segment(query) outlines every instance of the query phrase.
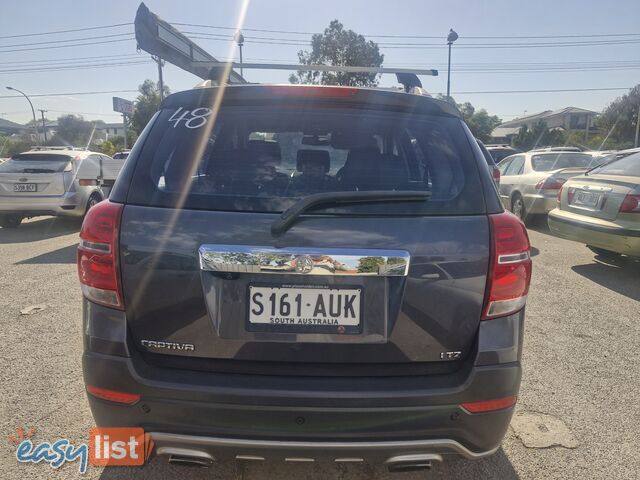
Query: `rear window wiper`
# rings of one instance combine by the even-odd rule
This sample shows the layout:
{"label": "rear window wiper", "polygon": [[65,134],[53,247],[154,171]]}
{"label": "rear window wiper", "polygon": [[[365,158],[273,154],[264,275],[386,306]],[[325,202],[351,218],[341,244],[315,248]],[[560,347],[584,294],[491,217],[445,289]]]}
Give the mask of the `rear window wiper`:
{"label": "rear window wiper", "polygon": [[283,233],[291,227],[302,213],[323,205],[334,204],[348,204],[365,203],[386,202],[427,201],[431,196],[431,192],[427,191],[382,191],[368,191],[334,192],[320,193],[307,196],[303,198],[282,213],[273,223],[271,227],[271,233],[274,235],[279,235]]}

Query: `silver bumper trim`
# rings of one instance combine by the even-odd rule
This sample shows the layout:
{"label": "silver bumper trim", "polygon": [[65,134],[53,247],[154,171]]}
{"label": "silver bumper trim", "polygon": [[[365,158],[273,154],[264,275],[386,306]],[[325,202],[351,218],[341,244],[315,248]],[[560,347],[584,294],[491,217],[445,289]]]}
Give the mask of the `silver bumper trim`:
{"label": "silver bumper trim", "polygon": [[205,244],[199,248],[200,266],[203,271],[238,273],[256,273],[298,275],[367,276],[407,276],[411,257],[408,252],[403,250],[372,249],[316,248],[297,248],[293,247],[281,248],[262,246]]}
{"label": "silver bumper trim", "polygon": [[342,457],[346,454],[356,452],[364,452],[375,456],[375,454],[388,455],[392,458],[398,455],[408,455],[417,454],[416,449],[436,453],[449,453],[458,454],[469,459],[478,459],[492,455],[498,450],[499,446],[487,451],[479,452],[472,451],[454,440],[446,439],[413,440],[399,441],[330,442],[320,441],[285,441],[229,438],[196,436],[155,432],[150,432],[151,438],[159,445],[158,454],[166,447],[209,450],[222,449],[283,452],[324,452],[323,456],[331,456],[331,451],[338,453],[335,457]]}

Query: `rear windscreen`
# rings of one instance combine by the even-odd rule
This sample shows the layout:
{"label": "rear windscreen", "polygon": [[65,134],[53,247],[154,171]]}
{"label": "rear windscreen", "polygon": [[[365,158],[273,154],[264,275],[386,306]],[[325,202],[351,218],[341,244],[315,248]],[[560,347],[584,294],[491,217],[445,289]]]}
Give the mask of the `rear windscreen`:
{"label": "rear windscreen", "polygon": [[140,153],[127,201],[134,204],[233,211],[281,212],[306,195],[328,192],[380,190],[394,191],[425,190],[432,192],[431,201],[418,203],[360,205],[345,207],[326,208],[321,211],[372,213],[483,213],[484,205],[476,161],[465,130],[458,118],[360,110],[226,107],[213,120],[209,108],[183,109],[167,109],[160,112]]}
{"label": "rear windscreen", "polygon": [[610,162],[590,172],[590,174],[618,175],[627,176],[640,176],[640,153],[636,153]]}
{"label": "rear windscreen", "polygon": [[0,165],[0,173],[55,173],[63,171],[72,157],[67,155],[28,153],[15,155],[4,163]]}
{"label": "rear windscreen", "polygon": [[590,154],[574,153],[546,153],[546,154],[532,155],[532,168],[536,171],[548,171],[567,168],[588,168],[594,158]]}

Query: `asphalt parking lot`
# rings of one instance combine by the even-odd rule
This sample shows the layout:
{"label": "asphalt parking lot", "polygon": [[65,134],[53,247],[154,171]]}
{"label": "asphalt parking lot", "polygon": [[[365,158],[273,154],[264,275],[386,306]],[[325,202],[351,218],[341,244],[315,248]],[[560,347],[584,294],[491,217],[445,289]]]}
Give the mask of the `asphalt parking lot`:
{"label": "asphalt parking lot", "polygon": [[[435,466],[431,471],[389,474],[382,467],[317,465],[249,464],[217,464],[206,470],[171,467],[159,457],[143,468],[90,468],[84,478],[121,479],[208,478],[345,479],[368,478],[544,479],[638,478],[640,466],[637,444],[640,433],[640,413],[637,402],[640,379],[640,262],[622,261],[612,264],[599,260],[585,246],[553,237],[541,220],[530,231],[534,257],[534,273],[527,310],[523,381],[517,411],[520,425],[510,430],[502,448],[491,458],[475,462],[456,460]],[[2,338],[0,380],[2,445],[0,449],[0,477],[5,478],[80,478],[76,464],[67,465],[55,472],[45,464],[19,464],[14,457],[15,446],[6,439],[17,427],[36,428],[34,440],[41,441],[67,438],[76,444],[86,441],[88,429],[93,425],[83,389],[81,367],[81,301],[76,276],[75,251],[79,222],[42,217],[27,221],[17,230],[0,229],[0,332]],[[37,305],[43,309],[30,315],[21,315],[20,310]],[[567,446],[538,446],[559,443]]]}

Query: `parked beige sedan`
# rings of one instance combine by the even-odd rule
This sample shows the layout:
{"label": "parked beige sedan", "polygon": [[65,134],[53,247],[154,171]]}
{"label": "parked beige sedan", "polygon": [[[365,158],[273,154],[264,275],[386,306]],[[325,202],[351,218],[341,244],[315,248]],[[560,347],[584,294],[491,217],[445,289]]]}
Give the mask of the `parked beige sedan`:
{"label": "parked beige sedan", "polygon": [[603,256],[610,256],[619,254],[640,257],[640,152],[629,156],[617,159],[583,175],[568,180],[564,185],[559,196],[560,200],[558,207],[549,213],[548,221],[550,229],[556,235],[583,243],[596,253]]}
{"label": "parked beige sedan", "polygon": [[505,159],[498,165],[501,175],[501,180],[499,190],[504,206],[517,216],[526,221],[529,215],[536,214],[546,214],[556,207],[557,193],[568,178],[584,173],[592,165],[593,155],[579,152],[534,151],[513,155]]}

